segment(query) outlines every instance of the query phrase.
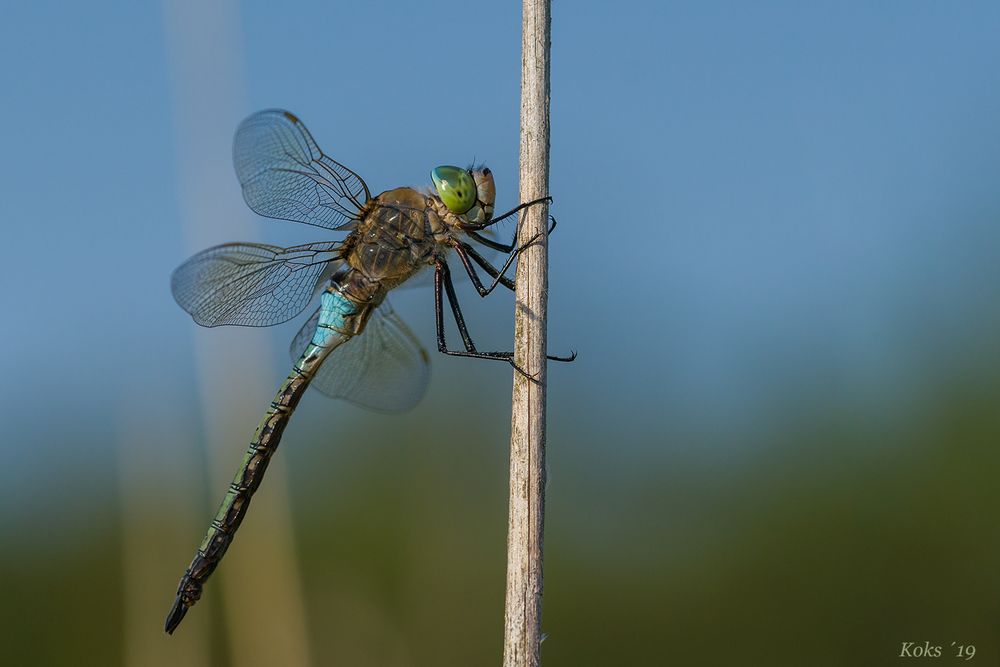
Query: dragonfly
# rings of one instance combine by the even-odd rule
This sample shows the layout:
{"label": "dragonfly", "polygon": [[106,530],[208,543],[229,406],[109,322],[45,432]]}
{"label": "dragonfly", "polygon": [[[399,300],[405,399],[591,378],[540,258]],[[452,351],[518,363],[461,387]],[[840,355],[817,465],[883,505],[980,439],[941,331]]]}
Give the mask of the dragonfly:
{"label": "dragonfly", "polygon": [[[491,171],[483,165],[466,168],[444,165],[431,170],[433,189],[395,188],[372,197],[368,186],[357,173],[324,154],[299,118],[287,111],[274,109],[256,113],[239,124],[234,141],[234,164],[246,204],[258,214],[348,233],[343,240],[312,243],[285,248],[257,243],[227,243],[200,252],[183,263],[171,276],[173,298],[201,326],[212,327],[225,325],[270,326],[285,322],[303,312],[318,294],[319,306],[290,344],[294,364],[257,427],[240,466],[191,563],[184,572],[164,627],[171,635],[202,594],[204,584],[217,567],[232,542],[294,410],[310,384],[332,398],[341,398],[377,411],[397,412],[409,409],[421,399],[429,379],[429,355],[416,336],[389,306],[386,295],[419,273],[433,271],[438,351],[447,355],[507,362],[520,372],[512,352],[481,351],[475,346],[464,320],[447,258],[456,255],[478,293],[485,298],[499,285],[513,291],[515,283],[504,275],[520,252],[538,240],[539,234],[522,244],[498,242],[486,229],[526,208],[551,201],[550,196],[524,203],[494,218],[495,184]],[[448,348],[445,335],[445,299],[461,337],[463,349]],[[476,246],[508,254],[504,265],[497,268]],[[568,362],[576,358],[575,352],[567,356],[548,356],[549,360]],[[482,269],[493,281],[483,281],[477,270]]]}

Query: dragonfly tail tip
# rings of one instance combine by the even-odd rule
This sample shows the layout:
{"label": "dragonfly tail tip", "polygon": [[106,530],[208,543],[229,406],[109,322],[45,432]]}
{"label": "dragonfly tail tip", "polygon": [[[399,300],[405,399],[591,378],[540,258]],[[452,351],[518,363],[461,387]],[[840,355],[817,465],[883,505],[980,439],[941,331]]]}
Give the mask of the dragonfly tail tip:
{"label": "dragonfly tail tip", "polygon": [[186,614],[188,607],[185,605],[181,596],[178,595],[166,619],[165,626],[165,630],[167,634],[172,634]]}

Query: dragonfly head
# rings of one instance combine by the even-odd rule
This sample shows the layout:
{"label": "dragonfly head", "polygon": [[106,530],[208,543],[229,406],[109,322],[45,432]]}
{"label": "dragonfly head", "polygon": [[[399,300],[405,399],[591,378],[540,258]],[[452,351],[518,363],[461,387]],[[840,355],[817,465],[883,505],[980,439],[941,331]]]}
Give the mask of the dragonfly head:
{"label": "dragonfly head", "polygon": [[469,222],[479,224],[489,222],[492,218],[494,212],[495,194],[495,185],[492,173],[488,167],[482,165],[475,167],[470,167],[470,171],[476,184],[477,190],[477,201],[465,215]]}
{"label": "dragonfly head", "polygon": [[452,166],[440,166],[432,170],[431,174],[437,194],[450,211],[462,216],[469,222],[482,223],[491,220],[495,199],[495,186],[492,173],[488,168],[481,166],[464,169]]}

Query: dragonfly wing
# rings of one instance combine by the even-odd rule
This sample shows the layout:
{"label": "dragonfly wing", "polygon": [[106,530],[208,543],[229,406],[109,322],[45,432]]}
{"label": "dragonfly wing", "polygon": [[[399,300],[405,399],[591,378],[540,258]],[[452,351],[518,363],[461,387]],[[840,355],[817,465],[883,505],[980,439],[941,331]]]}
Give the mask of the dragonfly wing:
{"label": "dragonfly wing", "polygon": [[367,185],[354,171],[324,155],[304,125],[295,115],[283,110],[267,110],[251,115],[239,125],[234,140],[234,165],[243,190],[245,200],[252,210],[263,216],[306,223],[330,229],[346,229],[357,221],[360,210],[370,196]]}
{"label": "dragonfly wing", "polygon": [[[319,368],[312,383],[320,392],[333,398],[341,398],[370,409],[385,412],[403,412],[417,404],[426,391],[430,374],[429,355],[415,335],[393,310],[386,301],[373,314],[362,333],[344,343],[334,350]],[[312,338],[319,318],[318,310],[301,329],[293,341],[290,350],[293,359],[298,359]]]}
{"label": "dragonfly wing", "polygon": [[330,276],[340,260],[340,243],[324,242],[286,248],[260,244],[235,243],[216,246],[195,255],[174,271],[170,282],[175,301],[200,325],[210,327],[223,325],[268,326],[287,321],[302,311],[312,298],[319,283]]}

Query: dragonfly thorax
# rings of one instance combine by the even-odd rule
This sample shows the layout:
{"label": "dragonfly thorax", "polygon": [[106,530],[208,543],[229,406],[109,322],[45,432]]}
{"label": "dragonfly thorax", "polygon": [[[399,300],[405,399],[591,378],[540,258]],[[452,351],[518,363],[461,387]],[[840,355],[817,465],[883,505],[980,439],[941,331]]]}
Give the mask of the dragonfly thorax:
{"label": "dragonfly thorax", "polygon": [[445,207],[437,205],[436,201],[412,188],[398,188],[381,193],[369,202],[355,229],[345,243],[345,259],[350,267],[364,275],[367,280],[379,284],[385,292],[406,280],[443,252],[442,244],[448,237],[447,226],[438,212]]}

